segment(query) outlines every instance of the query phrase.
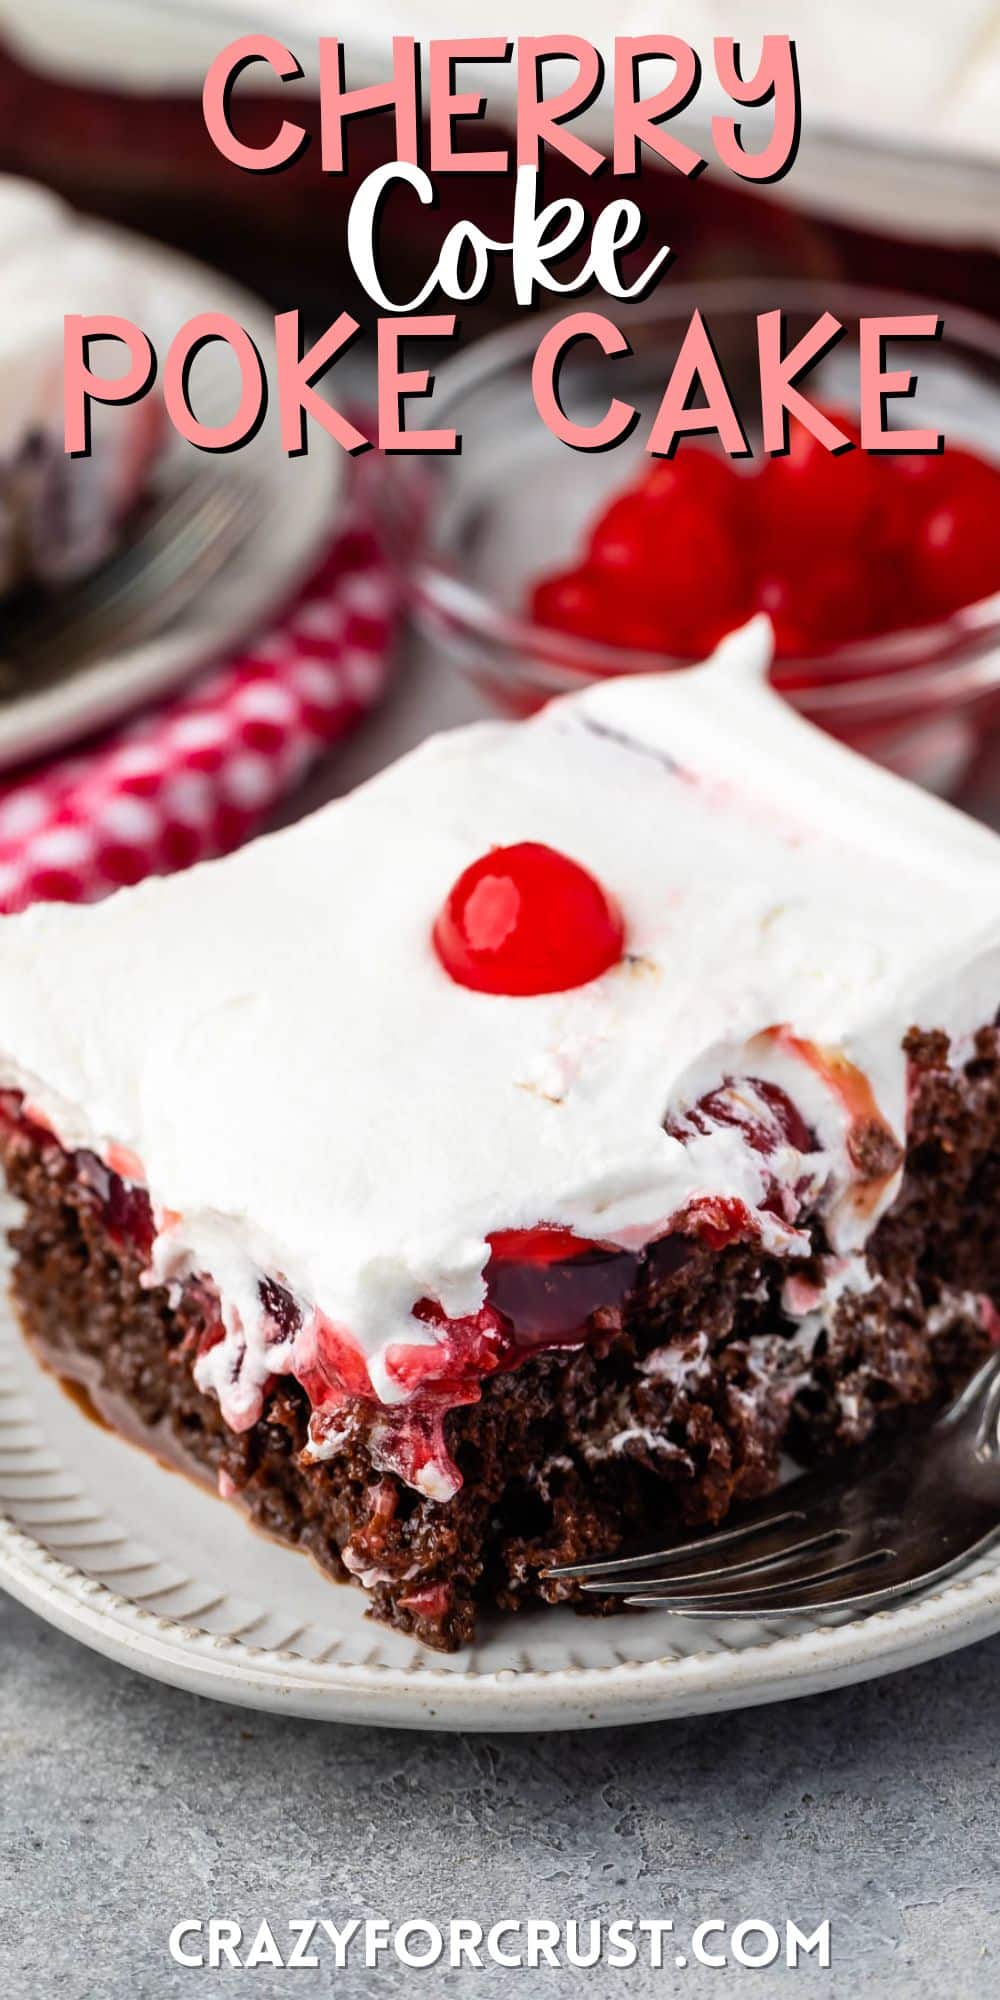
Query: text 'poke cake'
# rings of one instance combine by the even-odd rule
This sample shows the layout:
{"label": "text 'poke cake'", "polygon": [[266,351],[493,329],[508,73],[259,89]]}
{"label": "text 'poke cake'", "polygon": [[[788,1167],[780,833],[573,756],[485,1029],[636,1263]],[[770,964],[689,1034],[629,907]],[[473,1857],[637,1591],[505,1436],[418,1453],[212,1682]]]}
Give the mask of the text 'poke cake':
{"label": "text 'poke cake'", "polygon": [[1000,1256],[995,1214],[1000,1172],[1000,838],[812,731],[767,686],[768,628],[758,621],[697,670],[607,681],[519,723],[485,723],[431,740],[349,797],[223,861],[119,893],[95,909],[39,908],[0,922],[0,1145],[10,1191],[14,1302],[44,1360],[83,1384],[109,1421],[208,1476],[267,1530],[363,1585],[376,1616],[443,1648],[469,1640],[477,1608],[572,1596],[580,1587],[545,1570],[722,1520],[733,1505],[773,1487],[783,1450],[800,1458],[844,1448],[968,1376],[993,1337]]}

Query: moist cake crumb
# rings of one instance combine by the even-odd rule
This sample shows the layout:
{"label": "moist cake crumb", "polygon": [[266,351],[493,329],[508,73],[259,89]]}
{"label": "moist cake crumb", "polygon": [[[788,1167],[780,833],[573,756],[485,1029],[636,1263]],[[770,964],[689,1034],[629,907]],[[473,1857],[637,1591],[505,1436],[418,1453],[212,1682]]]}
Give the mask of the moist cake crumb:
{"label": "moist cake crumb", "polygon": [[948,1036],[912,1030],[905,1043],[913,1081],[907,1158],[900,1193],[868,1242],[866,1280],[795,1323],[782,1309],[790,1288],[805,1302],[824,1297],[822,1225],[816,1220],[812,1257],[791,1261],[741,1241],[717,1250],[694,1238],[660,1273],[647,1271],[617,1310],[601,1308],[581,1346],[544,1352],[484,1381],[481,1400],[446,1414],[447,1443],[463,1483],[447,1505],[426,1497],[373,1461],[379,1415],[361,1403],[344,1411],[340,1449],[326,1462],[302,1463],[310,1412],[305,1391],[288,1376],[272,1385],[259,1421],[239,1435],[226,1426],[215,1397],[197,1388],[190,1367],[214,1307],[205,1287],[149,1285],[142,1229],[130,1234],[93,1175],[37,1126],[9,1121],[1,1128],[0,1154],[24,1217],[13,1232],[15,1301],[26,1332],[57,1371],[85,1383],[97,1409],[162,1454],[178,1456],[240,1502],[264,1531],[308,1551],[327,1573],[365,1585],[375,1617],[434,1646],[450,1650],[470,1641],[481,1608],[515,1610],[540,1597],[599,1612],[621,1606],[581,1597],[575,1583],[543,1578],[542,1570],[722,1521],[730,1509],[773,1488],[783,1449],[805,1460],[859,1443],[907,1409],[932,1403],[969,1375],[988,1345],[1000,1260],[994,1220],[1000,1181],[1000,1032],[988,1027],[963,1065],[950,1067]]}

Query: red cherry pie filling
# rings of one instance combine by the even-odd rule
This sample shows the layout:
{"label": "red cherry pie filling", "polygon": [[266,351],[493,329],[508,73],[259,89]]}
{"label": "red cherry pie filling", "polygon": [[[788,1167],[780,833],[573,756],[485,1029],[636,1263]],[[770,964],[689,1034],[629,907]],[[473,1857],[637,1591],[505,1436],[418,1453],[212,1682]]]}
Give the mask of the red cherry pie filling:
{"label": "red cherry pie filling", "polygon": [[806,686],[824,671],[807,665],[853,643],[944,620],[1000,590],[1000,543],[996,534],[1000,470],[961,447],[949,445],[940,456],[872,455],[861,450],[858,428],[849,414],[831,409],[829,416],[854,442],[854,448],[833,457],[802,425],[792,424],[789,451],[749,471],[685,441],[672,461],[655,462],[599,515],[573,567],[537,580],[528,607],[537,624],[600,644],[682,660],[704,659],[726,634],[759,610],[767,613],[774,627],[778,685]]}

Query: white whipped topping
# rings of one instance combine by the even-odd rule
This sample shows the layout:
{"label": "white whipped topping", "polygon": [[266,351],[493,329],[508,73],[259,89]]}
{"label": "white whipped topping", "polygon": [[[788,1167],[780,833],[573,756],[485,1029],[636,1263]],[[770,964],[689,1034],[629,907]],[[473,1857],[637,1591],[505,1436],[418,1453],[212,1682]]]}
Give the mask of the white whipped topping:
{"label": "white whipped topping", "polygon": [[[835,1092],[792,1048],[754,1039],[776,1023],[847,1056],[868,1078],[880,1114],[902,1138],[905,1126],[904,1032],[914,1023],[963,1036],[993,1016],[1000,993],[1000,838],[851,753],[797,718],[765,683],[769,628],[757,619],[699,670],[606,681],[519,724],[485,723],[432,739],[346,799],[224,861],[119,893],[93,909],[42,907],[0,922],[0,1083],[22,1089],[67,1146],[126,1147],[141,1160],[155,1208],[172,1211],[153,1257],[158,1278],[208,1272],[220,1290],[229,1336],[198,1364],[232,1424],[253,1422],[262,1381],[289,1356],[265,1345],[257,1276],[266,1272],[323,1312],[365,1354],[376,1393],[391,1403],[404,1394],[385,1369],[387,1347],[437,1338],[410,1310],[423,1297],[457,1317],[481,1306],[489,1232],[548,1223],[631,1248],[659,1234],[689,1201],[715,1195],[760,1204],[767,1166],[730,1125],[683,1144],[662,1123],[728,1075],[768,1075],[786,1089],[825,1146],[833,1251],[856,1254],[896,1183],[865,1207],[853,1200],[845,1110]],[[585,865],[622,906],[629,956],[592,985],[551,997],[499,998],[453,984],[431,949],[431,925],[458,874],[493,844],[541,840]],[[764,1239],[774,1250],[803,1248],[802,1235],[764,1212]]]}

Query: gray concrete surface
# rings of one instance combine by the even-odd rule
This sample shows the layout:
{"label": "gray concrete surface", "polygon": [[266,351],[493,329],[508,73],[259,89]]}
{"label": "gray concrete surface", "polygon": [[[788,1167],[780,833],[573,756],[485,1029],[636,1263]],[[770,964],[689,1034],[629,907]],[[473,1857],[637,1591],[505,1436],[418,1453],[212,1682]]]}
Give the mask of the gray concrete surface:
{"label": "gray concrete surface", "polygon": [[[196,1994],[430,1996],[516,2000],[542,1991],[553,1996],[787,1995],[959,2000],[1000,1991],[1000,1884],[997,1865],[1000,1638],[890,1680],[778,1707],[574,1738],[435,1737],[262,1718],[160,1687],[84,1651],[8,1600],[0,1598],[0,1990],[12,2000],[165,2000]],[[168,1960],[170,1927],[185,1914],[237,1916],[250,1935],[265,1914],[278,1929],[292,1917],[471,1917],[673,1916],[681,1944],[700,1917],[832,1920],[832,1970],[555,1970],[411,1971],[390,1962],[373,1971],[184,1970]]]}

